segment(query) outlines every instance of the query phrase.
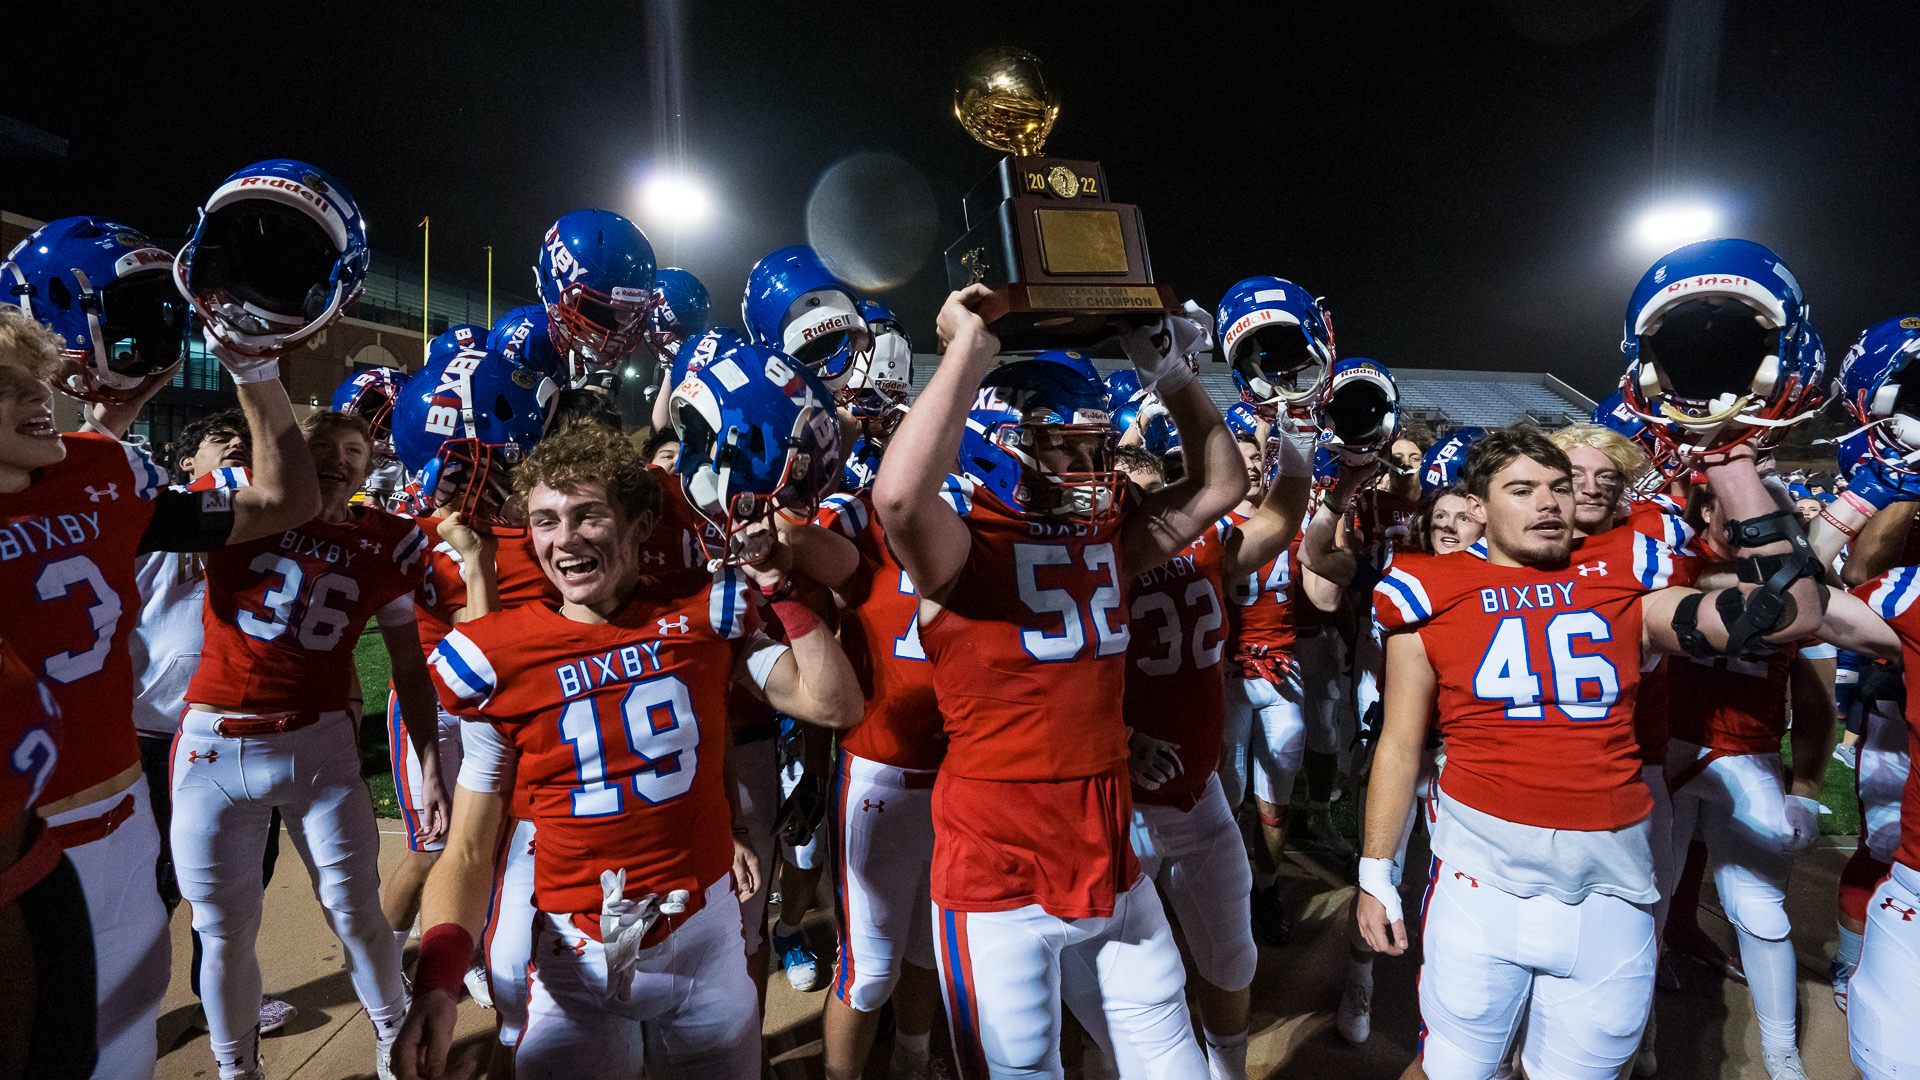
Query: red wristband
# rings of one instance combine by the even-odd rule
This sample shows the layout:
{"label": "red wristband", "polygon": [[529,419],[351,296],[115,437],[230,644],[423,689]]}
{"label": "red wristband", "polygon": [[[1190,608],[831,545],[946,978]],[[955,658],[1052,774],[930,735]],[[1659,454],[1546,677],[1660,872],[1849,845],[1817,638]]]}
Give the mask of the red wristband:
{"label": "red wristband", "polygon": [[1823,508],[1818,516],[1837,530],[1850,539],[1857,537],[1860,530],[1842,522],[1827,509]]}
{"label": "red wristband", "polygon": [[457,923],[442,923],[429,928],[422,936],[413,979],[414,994],[416,998],[437,989],[446,991],[453,998],[458,999],[463,978],[471,963],[474,943],[471,935]]}
{"label": "red wristband", "polygon": [[1839,493],[1838,498],[1866,518],[1872,518],[1878,509],[1865,499],[1849,491]]}
{"label": "red wristband", "polygon": [[770,606],[784,629],[788,640],[791,641],[807,635],[822,625],[822,621],[807,604],[796,599],[785,599],[772,602]]}

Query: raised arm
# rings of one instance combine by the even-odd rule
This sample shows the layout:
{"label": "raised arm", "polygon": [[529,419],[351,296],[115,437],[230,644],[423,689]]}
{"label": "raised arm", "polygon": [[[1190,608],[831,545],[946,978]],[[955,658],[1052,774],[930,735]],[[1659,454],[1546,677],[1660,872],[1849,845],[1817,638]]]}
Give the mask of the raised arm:
{"label": "raised arm", "polygon": [[1398,955],[1407,949],[1408,939],[1393,865],[1423,762],[1426,733],[1435,711],[1437,679],[1419,632],[1401,632],[1386,637],[1383,691],[1383,726],[1375,750],[1367,793],[1357,914],[1362,935],[1373,948],[1388,955]]}
{"label": "raised arm", "polygon": [[785,599],[772,605],[788,635],[788,648],[763,676],[754,676],[769,705],[800,720],[830,729],[847,729],[859,724],[864,712],[864,696],[855,673],[835,634],[812,609],[798,599]]}
{"label": "raised arm", "polygon": [[304,437],[295,422],[289,397],[277,374],[277,364],[261,367],[258,362],[230,362],[225,350],[208,337],[208,346],[234,376],[239,401],[247,422],[252,450],[252,484],[233,493],[234,520],[228,543],[239,543],[293,528],[311,519],[321,510],[318,477]]}
{"label": "raised arm", "polygon": [[1180,481],[1144,496],[1141,506],[1127,517],[1122,536],[1124,568],[1129,575],[1157,566],[1175,555],[1242,500],[1247,492],[1246,468],[1233,435],[1189,367],[1187,357],[1210,339],[1210,318],[1203,323],[1183,314],[1166,317],[1158,331],[1137,331],[1122,338],[1122,344],[1134,362],[1144,384],[1155,390],[1179,433],[1187,470]]}
{"label": "raised arm", "polygon": [[[1357,556],[1345,547],[1341,524],[1346,519],[1354,494],[1377,475],[1381,462],[1377,459],[1362,465],[1343,465],[1338,479],[1324,498],[1307,526],[1301,543],[1300,558],[1304,567],[1339,589],[1344,589],[1353,581],[1358,565]],[[1331,611],[1316,599],[1316,606]]]}
{"label": "raised arm", "polygon": [[1223,575],[1232,577],[1252,572],[1268,563],[1293,540],[1305,516],[1312,483],[1311,468],[1290,439],[1281,439],[1278,474],[1253,515],[1238,528],[1228,542]]}
{"label": "raised arm", "polygon": [[972,544],[970,533],[954,508],[938,494],[945,478],[957,465],[961,438],[973,398],[999,350],[999,342],[977,313],[977,305],[991,293],[985,286],[976,284],[950,294],[938,317],[939,333],[946,346],[939,366],[889,442],[874,486],[873,502],[896,558],[913,582],[926,583],[921,596],[936,603],[945,597],[964,565]]}

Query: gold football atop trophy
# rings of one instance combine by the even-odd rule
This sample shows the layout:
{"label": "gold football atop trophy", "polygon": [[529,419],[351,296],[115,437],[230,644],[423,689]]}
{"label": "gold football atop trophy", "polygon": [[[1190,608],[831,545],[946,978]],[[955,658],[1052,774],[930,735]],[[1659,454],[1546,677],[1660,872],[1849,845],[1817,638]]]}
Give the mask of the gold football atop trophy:
{"label": "gold football atop trophy", "polygon": [[1058,98],[1047,81],[1039,59],[1018,48],[1002,46],[988,49],[973,58],[954,91],[954,113],[966,130],[980,143],[1004,153],[1038,156],[1059,112]]}
{"label": "gold football atop trophy", "polygon": [[1042,149],[1059,112],[1058,98],[1036,57],[1018,48],[1002,45],[976,55],[955,87],[953,112],[976,141],[1009,155],[961,200],[967,233],[946,250],[947,271],[953,289],[981,283],[991,291],[977,309],[1008,351],[1088,347],[1107,341],[1129,326],[1147,324],[1176,306],[1172,290],[1154,282],[1138,208],[1109,200],[1105,175],[1098,162],[1045,156]]}

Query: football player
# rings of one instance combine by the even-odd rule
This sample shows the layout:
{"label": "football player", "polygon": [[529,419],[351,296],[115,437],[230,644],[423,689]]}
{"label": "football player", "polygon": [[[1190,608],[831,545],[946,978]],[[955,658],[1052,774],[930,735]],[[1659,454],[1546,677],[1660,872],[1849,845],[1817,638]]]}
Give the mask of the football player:
{"label": "football player", "polygon": [[[755,891],[753,858],[732,828],[726,777],[726,697],[733,683],[745,680],[775,708],[822,726],[848,727],[861,717],[860,687],[839,646],[815,614],[781,588],[784,574],[769,569],[724,567],[704,589],[673,597],[642,586],[641,540],[659,514],[658,480],[632,442],[603,428],[582,425],[548,437],[514,476],[515,496],[525,506],[538,559],[563,601],[525,605],[456,626],[436,650],[432,667],[447,706],[485,719],[493,731],[490,759],[472,742],[457,791],[453,835],[427,886],[416,998],[398,1060],[399,1076],[443,1076],[460,980],[492,894],[492,848],[512,790],[521,790],[540,831],[536,854],[536,923],[529,1024],[515,1054],[518,1077],[648,1074],[663,1077],[750,1076],[760,1068],[758,1017],[741,947],[740,899]],[[784,647],[755,630],[748,574],[775,597],[770,605],[789,635]]]}
{"label": "football player", "polygon": [[[414,596],[423,653],[429,656],[451,627],[496,610],[558,597],[532,554],[529,535],[506,496],[512,471],[545,434],[558,399],[551,380],[490,346],[482,348],[442,334],[429,348],[429,360],[398,398],[393,417],[396,450],[410,474],[435,478],[421,498],[433,505],[417,521],[430,543],[427,573]],[[517,816],[502,829],[511,839],[502,854],[501,885],[483,944],[488,964],[470,968],[464,981],[477,1002],[499,1009],[499,1042],[511,1049],[525,1023],[525,964],[532,923],[531,871],[522,854],[533,842],[533,824]],[[421,888],[445,841],[426,832],[429,790],[397,691],[389,697],[389,748],[409,841],[409,854],[383,888],[382,908],[402,941],[416,919]],[[462,726],[456,715],[437,709],[439,775],[449,787],[459,772],[463,747]],[[531,337],[495,334],[524,351]],[[467,402],[494,402],[491,408],[467,409]]]}
{"label": "football player", "polygon": [[205,649],[185,695],[188,704],[174,748],[172,842],[183,896],[193,902],[194,925],[204,943],[201,980],[214,1055],[222,1078],[261,1075],[255,1011],[262,983],[254,946],[262,907],[255,869],[272,808],[279,808],[290,837],[308,865],[331,927],[347,952],[355,990],[376,1029],[376,1071],[386,1077],[391,1043],[405,1012],[399,945],[378,902],[378,830],[360,769],[357,735],[349,709],[355,644],[370,619],[379,623],[410,737],[421,750],[430,838],[446,829],[447,808],[438,769],[433,693],[419,647],[412,595],[425,573],[427,540],[412,520],[352,502],[372,466],[373,448],[364,420],[323,409],[301,424],[319,476],[323,507],[315,519],[276,535],[228,547],[208,558]]}
{"label": "football player", "polygon": [[[1236,514],[1217,522],[1168,562],[1135,575],[1129,609],[1130,645],[1122,715],[1129,728],[1133,810],[1132,838],[1143,876],[1161,886],[1179,918],[1200,981],[1195,994],[1214,1080],[1245,1080],[1250,985],[1258,958],[1247,914],[1252,881],[1234,810],[1216,773],[1225,748],[1224,731],[1229,708],[1226,681],[1226,582],[1242,583],[1258,596],[1268,568],[1285,562],[1306,510],[1312,471],[1291,440],[1280,440],[1275,479],[1251,515]],[[1287,665],[1287,656],[1276,652],[1251,663],[1278,675]]]}
{"label": "football player", "polygon": [[[1360,925],[1373,948],[1397,956],[1408,944],[1391,870],[1436,707],[1449,754],[1439,784],[1420,985],[1424,1070],[1432,1077],[1493,1076],[1525,1009],[1524,1064],[1530,1075],[1612,1077],[1635,1050],[1651,998],[1655,950],[1650,906],[1656,898],[1648,823],[1652,803],[1642,784],[1630,710],[1642,652],[1745,652],[1800,638],[1818,626],[1820,598],[1813,579],[1703,594],[1666,585],[1672,562],[1665,544],[1629,529],[1575,538],[1571,468],[1564,452],[1539,434],[1511,429],[1488,434],[1469,453],[1462,484],[1486,523],[1486,559],[1453,556],[1392,568],[1376,589],[1376,616],[1387,631],[1386,716],[1374,758],[1361,873]],[[1750,559],[1789,551],[1787,529],[1742,447],[1707,470]],[[1537,749],[1521,758],[1511,750],[1518,736]],[[1515,925],[1540,928],[1516,937]]]}
{"label": "football player", "polygon": [[[14,640],[21,657],[52,689],[73,735],[37,809],[66,851],[87,891],[97,964],[99,1076],[150,1076],[158,1052],[155,1023],[170,969],[165,907],[146,876],[130,869],[155,864],[160,849],[131,716],[134,689],[128,641],[137,612],[136,555],[151,550],[203,551],[280,532],[310,517],[318,508],[317,481],[278,372],[279,339],[229,344],[222,323],[208,322],[208,347],[234,380],[256,457],[254,485],[232,493],[166,491],[163,474],[142,451],[95,433],[60,435],[53,426],[51,379],[75,389],[73,367],[178,362],[183,322],[164,312],[127,310],[121,304],[178,305],[158,290],[96,291],[101,310],[83,307],[75,267],[97,283],[116,282],[117,267],[163,273],[176,264],[137,233],[119,228],[30,237],[8,259],[24,283],[17,295],[32,314],[0,306],[0,524],[0,607],[32,615],[37,632]],[[209,202],[208,217],[222,224],[252,217],[274,197],[250,198],[239,183],[248,176],[274,175],[279,163],[262,163],[228,180]],[[359,219],[354,215],[341,243],[351,249]],[[258,254],[271,257],[277,237],[266,237]]]}
{"label": "football player", "polygon": [[[1129,838],[1127,750],[1119,709],[1128,638],[1124,604],[1127,576],[1167,562],[1242,498],[1247,481],[1232,438],[1188,366],[1211,329],[1180,315],[1123,337],[1145,384],[1158,389],[1187,446],[1187,479],[1134,501],[1112,467],[1114,433],[1097,378],[1067,364],[1037,358],[992,368],[1000,344],[975,309],[989,291],[978,284],[949,295],[938,319],[945,357],[889,446],[874,492],[875,508],[903,571],[920,589],[918,635],[930,661],[949,745],[932,796],[935,844],[931,875],[937,953],[959,1065],[965,1076],[1061,1075],[1059,1036],[1062,998],[1125,1075],[1200,1075],[1207,1069],[1184,1003],[1182,965],[1154,888],[1141,875]],[[956,459],[972,494],[962,508],[941,493]]]}

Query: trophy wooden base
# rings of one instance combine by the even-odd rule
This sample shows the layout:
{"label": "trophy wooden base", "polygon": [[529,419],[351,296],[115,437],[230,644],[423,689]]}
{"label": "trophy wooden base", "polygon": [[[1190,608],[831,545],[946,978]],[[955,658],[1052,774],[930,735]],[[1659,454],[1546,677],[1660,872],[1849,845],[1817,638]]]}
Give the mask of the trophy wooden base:
{"label": "trophy wooden base", "polygon": [[1016,352],[1063,348],[1090,348],[1103,343],[1132,328],[1152,323],[1180,306],[1171,287],[1155,284],[1082,284],[1010,282],[1000,286],[979,307],[980,314],[1001,341],[1003,351]]}

